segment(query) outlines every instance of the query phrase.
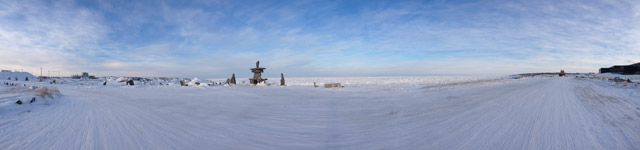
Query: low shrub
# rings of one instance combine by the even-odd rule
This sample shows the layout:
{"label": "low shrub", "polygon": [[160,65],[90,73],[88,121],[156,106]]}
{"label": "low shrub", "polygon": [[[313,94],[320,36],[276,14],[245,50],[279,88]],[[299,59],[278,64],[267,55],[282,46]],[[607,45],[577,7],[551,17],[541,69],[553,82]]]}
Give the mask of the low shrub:
{"label": "low shrub", "polygon": [[45,86],[43,87],[39,87],[41,88],[34,89],[36,97],[37,96],[43,98],[49,98],[54,99],[54,96],[60,96],[61,94],[58,88],[54,87],[51,87]]}

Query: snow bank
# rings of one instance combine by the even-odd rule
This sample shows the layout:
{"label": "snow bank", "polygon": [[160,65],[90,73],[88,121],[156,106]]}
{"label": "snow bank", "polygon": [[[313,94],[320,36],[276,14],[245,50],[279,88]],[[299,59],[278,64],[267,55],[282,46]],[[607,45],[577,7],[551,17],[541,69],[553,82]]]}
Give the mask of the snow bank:
{"label": "snow bank", "polygon": [[602,74],[598,74],[594,75],[597,77],[612,78],[618,77],[624,79],[629,79],[635,82],[640,82],[640,75],[625,75],[609,73],[600,73]]}
{"label": "snow bank", "polygon": [[[0,85],[0,119],[3,116],[9,116],[22,113],[29,112],[33,109],[53,104],[54,99],[58,98],[62,96],[59,91],[56,87],[40,86],[41,87],[31,86],[27,87],[23,86],[10,86]],[[19,100],[23,103],[21,104],[15,103]],[[34,102],[30,101],[35,98]]]}
{"label": "snow bank", "polygon": [[30,73],[26,72],[0,72],[0,80],[8,80],[6,79],[11,78],[11,80],[14,80],[17,76],[20,81],[24,81],[27,76],[30,80],[35,80],[33,79],[37,78]]}
{"label": "snow bank", "polygon": [[208,86],[207,83],[208,85],[208,81],[204,82],[206,81],[201,81],[201,80],[197,78],[194,78],[186,84],[190,85],[188,86]]}

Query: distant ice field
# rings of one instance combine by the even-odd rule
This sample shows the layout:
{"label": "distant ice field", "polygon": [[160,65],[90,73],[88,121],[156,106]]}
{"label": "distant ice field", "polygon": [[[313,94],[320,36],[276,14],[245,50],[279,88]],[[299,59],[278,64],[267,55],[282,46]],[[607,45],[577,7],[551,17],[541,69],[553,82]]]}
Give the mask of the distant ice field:
{"label": "distant ice field", "polygon": [[[485,83],[498,82],[509,78],[506,76],[500,76],[496,75],[490,76],[486,75],[482,76],[462,75],[455,76],[397,76],[375,77],[295,77],[289,78],[285,77],[285,84],[288,86],[314,86],[314,81],[317,86],[321,87],[325,84],[330,83],[339,83],[343,86],[347,87],[366,88],[396,88],[405,89],[428,88],[437,88],[471,84],[481,84]],[[276,85],[280,84],[280,77],[276,78],[268,78],[267,82]],[[242,81],[249,82],[239,77],[238,83],[242,83]],[[210,79],[214,81],[224,81],[224,79]]]}

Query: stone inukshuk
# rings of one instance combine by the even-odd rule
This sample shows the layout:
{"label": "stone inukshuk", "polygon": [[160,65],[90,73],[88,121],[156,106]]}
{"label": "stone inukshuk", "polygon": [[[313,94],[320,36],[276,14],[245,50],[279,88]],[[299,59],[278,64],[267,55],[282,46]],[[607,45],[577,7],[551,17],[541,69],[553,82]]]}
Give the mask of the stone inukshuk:
{"label": "stone inukshuk", "polygon": [[267,82],[265,81],[268,79],[264,78],[266,79],[261,78],[261,73],[267,68],[260,68],[259,65],[259,61],[257,61],[256,64],[256,68],[251,68],[250,70],[254,73],[254,77],[253,78],[249,78],[250,84],[255,84]]}
{"label": "stone inukshuk", "polygon": [[232,76],[230,80],[230,84],[236,84],[235,74],[236,73],[232,74]]}
{"label": "stone inukshuk", "polygon": [[285,85],[285,81],[283,73],[281,73],[281,79],[280,83],[281,81],[280,85],[283,86]]}

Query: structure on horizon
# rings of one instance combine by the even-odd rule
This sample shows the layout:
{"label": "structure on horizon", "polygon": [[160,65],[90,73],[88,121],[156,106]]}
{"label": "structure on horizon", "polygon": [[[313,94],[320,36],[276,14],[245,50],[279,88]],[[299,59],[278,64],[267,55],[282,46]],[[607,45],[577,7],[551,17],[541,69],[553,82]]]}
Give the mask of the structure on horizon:
{"label": "structure on horizon", "polygon": [[266,82],[267,79],[266,78],[262,79],[264,78],[261,78],[262,71],[263,73],[266,68],[263,68],[259,67],[259,61],[257,61],[256,64],[256,68],[250,68],[250,70],[254,73],[254,77],[249,79],[250,84],[254,84],[262,83]]}
{"label": "structure on horizon", "polygon": [[611,67],[607,68],[602,68],[598,71],[601,73],[608,73],[627,74],[640,74],[640,63],[634,63],[636,64],[626,65],[615,65]]}
{"label": "structure on horizon", "polygon": [[72,76],[73,79],[96,79],[98,78],[93,75],[89,75],[89,73],[87,72],[82,72],[82,75],[77,75],[77,74]]}

